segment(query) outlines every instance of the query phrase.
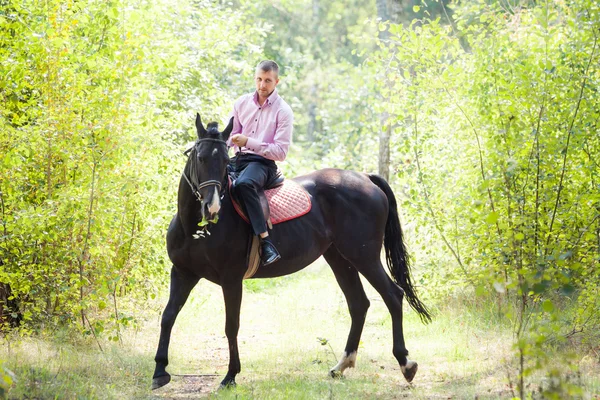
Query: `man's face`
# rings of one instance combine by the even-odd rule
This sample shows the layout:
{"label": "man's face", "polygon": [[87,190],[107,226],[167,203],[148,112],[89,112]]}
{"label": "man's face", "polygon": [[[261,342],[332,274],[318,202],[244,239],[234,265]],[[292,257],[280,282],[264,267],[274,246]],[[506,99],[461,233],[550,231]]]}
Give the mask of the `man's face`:
{"label": "man's face", "polygon": [[279,81],[277,75],[274,71],[270,71],[266,72],[260,69],[255,72],[255,80],[256,88],[260,97],[265,98],[269,96],[274,90]]}

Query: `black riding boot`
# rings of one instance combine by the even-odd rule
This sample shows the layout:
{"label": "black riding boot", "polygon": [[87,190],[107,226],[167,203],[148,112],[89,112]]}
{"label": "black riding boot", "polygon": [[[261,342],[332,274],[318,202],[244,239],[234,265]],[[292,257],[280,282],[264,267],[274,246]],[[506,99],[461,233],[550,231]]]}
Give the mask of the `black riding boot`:
{"label": "black riding boot", "polygon": [[279,260],[281,257],[279,253],[274,245],[271,241],[269,237],[259,239],[261,240],[261,256],[262,266],[266,266],[275,262]]}

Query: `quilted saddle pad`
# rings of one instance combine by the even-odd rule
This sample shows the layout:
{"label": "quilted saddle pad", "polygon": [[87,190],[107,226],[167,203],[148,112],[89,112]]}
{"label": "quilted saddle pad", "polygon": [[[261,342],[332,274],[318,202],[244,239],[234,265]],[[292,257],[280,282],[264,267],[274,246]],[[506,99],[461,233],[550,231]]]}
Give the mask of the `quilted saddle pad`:
{"label": "quilted saddle pad", "polygon": [[[264,193],[268,201],[270,212],[270,220],[273,225],[294,219],[307,214],[311,209],[311,201],[309,196],[305,189],[299,184],[294,181],[286,179],[282,185],[265,191]],[[240,216],[247,222],[249,222],[248,218],[243,212],[241,206],[234,200],[234,207]]]}

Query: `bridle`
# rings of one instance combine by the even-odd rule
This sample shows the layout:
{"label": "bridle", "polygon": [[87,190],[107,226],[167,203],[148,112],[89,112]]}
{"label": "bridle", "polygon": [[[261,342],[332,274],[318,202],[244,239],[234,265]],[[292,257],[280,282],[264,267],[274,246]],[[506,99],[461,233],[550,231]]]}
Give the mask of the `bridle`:
{"label": "bridle", "polygon": [[[184,168],[183,176],[187,182],[198,201],[202,202],[202,196],[200,192],[200,189],[211,186],[216,186],[222,198],[222,192],[223,186],[221,182],[216,180],[207,180],[196,185],[192,183],[185,173],[185,169]],[[227,146],[227,142],[223,140],[219,139],[211,138],[202,138],[204,139],[199,139],[193,147],[185,151],[183,154],[189,157],[189,153],[201,142],[213,142],[221,144]]]}

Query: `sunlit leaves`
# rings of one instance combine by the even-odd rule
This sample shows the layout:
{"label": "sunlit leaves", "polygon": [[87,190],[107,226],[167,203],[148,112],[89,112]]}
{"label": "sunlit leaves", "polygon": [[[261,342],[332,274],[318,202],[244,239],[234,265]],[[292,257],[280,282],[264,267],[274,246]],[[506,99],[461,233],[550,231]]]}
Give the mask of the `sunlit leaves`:
{"label": "sunlit leaves", "polygon": [[498,221],[499,215],[497,212],[492,212],[486,217],[485,222],[488,224],[494,224]]}
{"label": "sunlit leaves", "polygon": [[[234,95],[220,86],[223,76],[231,76],[229,68],[237,69],[248,50],[240,45],[242,36],[251,36],[257,29],[246,22],[240,13],[207,3],[140,2],[7,1],[0,5],[0,97],[7,106],[0,109],[0,193],[2,197],[0,247],[3,266],[0,283],[9,283],[27,323],[36,326],[43,321],[55,323],[80,323],[88,333],[99,334],[111,327],[130,324],[134,321],[118,305],[120,296],[133,294],[140,298],[154,295],[153,281],[165,279],[166,257],[162,236],[175,207],[176,181],[183,158],[179,158],[183,140],[187,135],[192,110],[210,107],[215,121],[230,111],[227,103]],[[236,32],[224,38],[219,32]]]}
{"label": "sunlit leaves", "polygon": [[[507,12],[497,3],[463,3],[454,9],[458,30],[446,30],[432,22],[409,29],[398,26],[390,28],[393,44],[377,54],[379,65],[392,66],[396,77],[394,90],[382,91],[387,98],[387,111],[397,116],[399,134],[394,137],[401,160],[409,159],[410,163],[400,163],[405,207],[418,226],[418,240],[424,253],[419,256],[432,270],[430,276],[437,276],[451,286],[461,286],[467,281],[481,296],[490,287],[499,297],[520,304],[523,324],[516,332],[540,344],[565,327],[556,322],[564,306],[581,292],[587,292],[579,300],[591,306],[588,287],[597,292],[600,286],[598,250],[600,221],[597,195],[600,170],[596,161],[600,156],[598,136],[598,87],[599,83],[597,29],[586,23],[597,6],[586,0],[564,4],[548,3],[522,8],[517,16]],[[531,346],[522,338],[528,356],[543,358],[537,345]],[[440,264],[456,266],[450,271],[438,268]],[[535,329],[549,330],[537,336]]]}

